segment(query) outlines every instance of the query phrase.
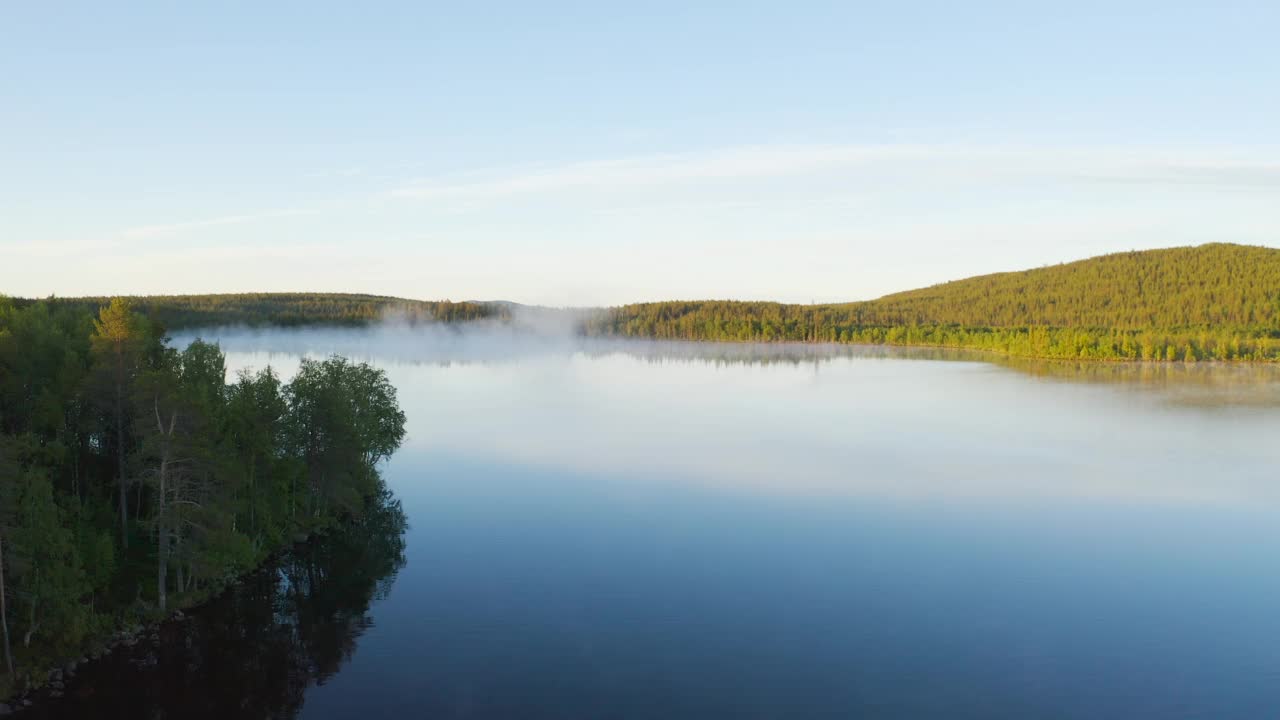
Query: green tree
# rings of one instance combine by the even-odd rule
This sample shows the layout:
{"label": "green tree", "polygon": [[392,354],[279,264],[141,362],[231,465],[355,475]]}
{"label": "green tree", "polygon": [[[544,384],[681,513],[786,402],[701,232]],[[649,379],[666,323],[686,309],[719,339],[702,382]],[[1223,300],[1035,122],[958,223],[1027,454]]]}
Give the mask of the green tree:
{"label": "green tree", "polygon": [[288,491],[287,487],[262,487],[261,478],[278,479],[285,418],[288,409],[279,378],[269,367],[256,373],[243,370],[238,374],[237,381],[227,389],[227,422],[228,438],[236,463],[234,472],[244,477],[247,488],[246,499],[249,527],[255,535],[265,528],[274,538],[278,520],[284,517],[283,509],[270,501],[283,497]]}
{"label": "green tree", "polygon": [[94,324],[92,347],[96,363],[108,387],[110,414],[115,437],[116,481],[118,487],[121,545],[128,549],[128,503],[127,496],[129,477],[126,472],[127,447],[125,438],[126,434],[127,402],[133,382],[141,368],[145,344],[145,331],[142,319],[132,311],[130,301],[116,297],[107,305],[102,307]]}
{"label": "green tree", "polygon": [[285,393],[289,406],[289,418],[286,429],[288,446],[302,461],[311,494],[313,515],[318,516],[335,503],[344,511],[352,512],[375,491],[375,464],[393,452],[403,440],[405,416],[398,406],[395,391],[382,370],[334,356],[322,361],[304,359],[296,376],[288,385]]}
{"label": "green tree", "polygon": [[19,470],[12,476],[15,482],[9,493],[14,499],[14,516],[10,533],[11,545],[9,552],[18,617],[22,618],[23,647],[29,647],[33,638],[42,633],[55,646],[74,646],[85,632],[87,615],[80,601],[87,589],[73,537],[55,500],[53,487],[44,471],[21,461],[28,449],[24,448],[19,456]]}
{"label": "green tree", "polygon": [[[209,376],[211,368],[224,363],[218,348],[197,341],[184,351],[171,357],[171,365],[144,373],[138,381],[138,395],[135,406],[140,413],[134,424],[140,440],[135,462],[141,469],[141,478],[152,490],[152,520],[155,530],[157,553],[157,604],[162,612],[167,610],[170,565],[176,564],[178,592],[186,589],[185,569],[193,552],[188,547],[194,532],[208,533],[215,512],[216,488],[211,468],[214,454],[213,428],[207,415],[214,400],[210,398]],[[220,399],[222,390],[220,381],[216,394]]]}
{"label": "green tree", "polygon": [[[221,584],[259,562],[299,530],[364,521],[383,488],[375,466],[399,445],[405,419],[382,372],[337,358],[305,366],[297,385],[286,388],[269,369],[225,384],[225,358],[216,344],[197,341],[180,350],[169,348],[154,325],[120,300],[97,309],[65,301],[18,302],[0,298],[0,646],[0,692],[5,692],[72,653],[80,654],[86,634],[148,611],[139,601],[144,587],[155,587],[156,606],[164,610]],[[149,519],[154,544],[128,543],[141,518]],[[311,511],[302,518],[287,512],[296,497]],[[136,511],[126,491],[136,488]],[[119,551],[111,538],[120,531]]]}
{"label": "green tree", "polygon": [[6,438],[0,436],[0,640],[3,644],[4,657],[8,676],[12,679],[14,671],[8,616],[8,593],[5,580],[7,559],[4,550],[6,537],[11,534],[14,520],[13,514],[16,498],[17,477],[19,470],[17,463],[12,459],[9,447],[10,441]]}

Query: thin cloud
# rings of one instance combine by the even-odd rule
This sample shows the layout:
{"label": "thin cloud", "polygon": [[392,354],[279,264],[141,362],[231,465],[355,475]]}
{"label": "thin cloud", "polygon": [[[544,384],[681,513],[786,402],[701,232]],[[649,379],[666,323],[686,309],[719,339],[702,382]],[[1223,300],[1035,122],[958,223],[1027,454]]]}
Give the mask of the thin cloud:
{"label": "thin cloud", "polygon": [[296,243],[287,245],[273,244],[243,245],[211,245],[173,249],[160,249],[146,253],[140,257],[150,262],[205,262],[287,260],[303,261],[322,258],[329,262],[339,258],[359,255],[349,245],[337,243]]}
{"label": "thin cloud", "polygon": [[1,244],[0,249],[5,254],[17,257],[36,258],[59,258],[84,255],[92,252],[111,249],[119,246],[122,242],[112,239],[90,240],[79,239],[75,240],[43,241],[29,241]]}
{"label": "thin cloud", "polygon": [[1280,162],[1239,159],[1239,152],[1136,151],[1110,148],[1078,148],[933,145],[758,145],[703,153],[671,154],[571,163],[559,166],[514,169],[477,179],[474,175],[421,180],[390,191],[393,196],[430,201],[494,201],[522,195],[596,190],[625,189],[840,173],[851,179],[872,180],[891,175],[929,182],[944,180],[969,182],[981,178],[1038,178],[1085,182],[1094,181],[1265,187],[1280,186]]}
{"label": "thin cloud", "polygon": [[147,225],[124,229],[113,236],[123,239],[147,239],[171,235],[189,231],[221,226],[248,223],[266,219],[314,214],[314,211],[291,209],[281,209],[249,214],[232,215],[214,218],[163,224]]}
{"label": "thin cloud", "polygon": [[281,209],[247,214],[233,215],[182,222],[136,226],[108,233],[99,238],[80,238],[57,240],[27,241],[0,245],[4,252],[18,257],[39,258],[55,258],[75,254],[85,254],[122,248],[135,248],[138,242],[169,237],[188,232],[224,226],[244,224],[270,219],[317,214],[315,210]]}
{"label": "thin cloud", "polygon": [[1227,162],[1219,163],[1191,162],[1187,163],[1171,163],[1151,168],[1139,173],[1089,176],[1090,180],[1122,183],[1143,184],[1209,186],[1228,188],[1258,188],[1263,189],[1280,188],[1280,163],[1265,163]]}
{"label": "thin cloud", "polygon": [[347,167],[345,168],[337,168],[325,169],[304,173],[302,177],[310,179],[345,178],[358,177],[366,174],[365,168],[359,167]]}
{"label": "thin cloud", "polygon": [[489,199],[529,193],[543,193],[584,188],[658,186],[675,183],[797,175],[833,170],[890,158],[926,158],[942,150],[910,146],[753,146],[699,154],[664,154],[644,157],[582,162],[503,175],[482,180],[436,180],[396,189],[391,194],[401,197],[427,199]]}

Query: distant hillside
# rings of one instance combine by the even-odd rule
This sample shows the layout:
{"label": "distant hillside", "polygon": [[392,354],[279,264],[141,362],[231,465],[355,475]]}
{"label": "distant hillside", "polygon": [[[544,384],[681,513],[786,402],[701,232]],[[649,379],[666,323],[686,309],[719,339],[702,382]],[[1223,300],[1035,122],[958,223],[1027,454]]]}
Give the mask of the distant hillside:
{"label": "distant hillside", "polygon": [[588,334],[658,338],[746,341],[825,341],[970,347],[1032,357],[1111,359],[1280,359],[1280,249],[1226,244],[1112,254],[1056,266],[976,277],[887,296],[873,301],[831,305],[790,305],[763,302],[687,301],[635,304],[610,309],[587,322]]}
{"label": "distant hillside", "polygon": [[[241,294],[142,296],[131,298],[136,309],[170,330],[224,325],[279,326],[311,324],[362,325],[389,317],[401,318],[411,322],[461,322],[489,318],[506,318],[510,308],[487,303],[406,300],[392,297],[358,294],[295,293],[249,293]],[[80,298],[55,298],[54,303],[71,306],[83,306],[95,312],[110,298],[84,297]]]}
{"label": "distant hillside", "polygon": [[939,323],[997,327],[1042,326],[1141,329],[1229,325],[1274,328],[1280,326],[1280,249],[1224,244],[1117,253],[1049,267],[980,276],[890,295],[856,307],[859,322],[873,324]]}
{"label": "distant hillside", "polygon": [[[1024,357],[1089,359],[1228,360],[1280,360],[1280,249],[1224,244],[1208,245],[1112,254],[1054,266],[980,276],[890,295],[871,301],[824,305],[792,305],[769,302],[709,301],[667,301],[593,310],[531,307],[503,301],[479,302],[420,301],[373,295],[286,293],[136,297],[134,306],[168,329],[221,325],[365,324],[393,316],[413,322],[463,322],[491,318],[558,332],[577,330],[586,335],[688,340],[842,342],[976,348]],[[98,308],[107,298],[54,299],[55,303]]]}

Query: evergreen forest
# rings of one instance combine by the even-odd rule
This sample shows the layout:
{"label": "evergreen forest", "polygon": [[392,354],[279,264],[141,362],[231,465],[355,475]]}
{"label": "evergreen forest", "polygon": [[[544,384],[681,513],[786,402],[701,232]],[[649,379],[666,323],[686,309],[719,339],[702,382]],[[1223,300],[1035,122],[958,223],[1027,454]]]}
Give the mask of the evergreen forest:
{"label": "evergreen forest", "polygon": [[[576,328],[580,335],[655,339],[745,342],[826,342],[967,348],[1026,358],[1089,360],[1220,361],[1280,361],[1280,249],[1221,243],[1197,246],[1117,253],[1053,266],[973,277],[859,302],[808,305],[758,301],[704,300],[651,302],[596,309],[534,308],[506,302],[421,301],[359,294],[279,293],[130,297],[133,308],[161,328],[184,329],[219,326],[368,325],[387,320],[410,323],[516,322],[515,309],[523,309],[523,319]],[[51,298],[40,302],[86,314],[103,304],[106,298]],[[20,308],[36,304],[34,299],[9,299],[10,306]]]}
{"label": "evergreen forest", "polygon": [[[509,317],[506,306],[500,303],[491,303],[409,300],[384,296],[330,293],[242,293],[238,294],[136,296],[126,298],[134,310],[166,330],[224,326],[249,326],[254,327],[312,325],[357,326],[392,318],[412,324],[428,322],[464,322],[488,319],[504,320]],[[42,301],[91,313],[112,299],[103,297],[81,297],[77,298],[49,298]],[[36,300],[12,299],[11,303],[21,306],[33,304]]]}
{"label": "evergreen forest", "polygon": [[360,521],[372,506],[389,502],[377,468],[403,441],[405,417],[383,371],[338,357],[303,361],[297,375],[286,384],[269,368],[242,372],[228,385],[225,358],[218,345],[197,340],[182,349],[168,345],[161,325],[122,298],[89,310],[84,302],[0,302],[0,697],[41,682],[43,670],[63,660],[87,654],[120,628],[135,627],[207,598],[297,540]]}
{"label": "evergreen forest", "polygon": [[632,304],[600,311],[585,322],[583,331],[589,335],[691,340],[833,342],[973,348],[1022,357],[1107,360],[1280,360],[1280,249],[1224,244],[1209,245],[1119,253],[1043,268],[975,277],[862,302],[826,305],[791,305],[771,302],[687,301]]}

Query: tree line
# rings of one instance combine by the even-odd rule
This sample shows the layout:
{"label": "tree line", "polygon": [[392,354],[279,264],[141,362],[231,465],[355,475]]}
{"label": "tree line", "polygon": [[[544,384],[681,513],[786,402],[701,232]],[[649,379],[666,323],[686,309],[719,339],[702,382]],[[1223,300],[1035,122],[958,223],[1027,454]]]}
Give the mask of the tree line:
{"label": "tree line", "polygon": [[889,296],[874,301],[828,305],[791,305],[771,302],[689,301],[632,304],[601,311],[585,320],[583,332],[588,335],[690,340],[836,342],[971,348],[1027,357],[1083,359],[1206,360],[1280,360],[1280,250],[1227,244],[1214,245],[1116,254],[1046,268],[976,277]]}
{"label": "tree line", "polygon": [[80,304],[56,302],[17,303],[0,300],[0,696],[36,677],[33,673],[59,659],[83,653],[87,645],[123,624],[152,618],[208,595],[295,539],[363,516],[370,500],[385,494],[376,466],[403,441],[405,416],[383,371],[338,357],[302,361],[298,374],[286,384],[269,368],[242,372],[227,385],[225,358],[218,345],[198,340],[181,349],[169,346],[160,325],[118,298],[90,313]]}
{"label": "tree line", "polygon": [[[134,309],[159,325],[172,330],[201,327],[245,325],[250,326],[345,325],[364,325],[391,318],[411,324],[437,322],[454,323],[489,319],[504,320],[509,318],[508,307],[499,303],[489,303],[410,300],[392,297],[360,294],[302,293],[242,293],[238,294],[143,296],[127,298]],[[111,298],[83,297],[79,298],[51,298],[44,301],[92,313]],[[35,304],[35,300],[18,299],[10,301],[20,306]]]}
{"label": "tree line", "polygon": [[[1280,359],[1280,249],[1219,243],[1198,246],[1118,253],[1049,267],[980,276],[890,295],[873,301],[814,305],[709,300],[644,303],[601,309],[524,308],[523,319],[535,316],[543,325],[574,326],[582,335],[657,339],[753,342],[829,342],[969,348],[1014,356],[1057,359],[1197,361],[1202,360],[1258,361]],[[227,325],[364,325],[393,317],[410,323],[462,323],[479,320],[512,321],[513,304],[498,302],[429,302],[368,295],[263,293],[234,295],[156,296],[133,299],[133,307],[154,322],[173,329]],[[87,313],[104,303],[102,298],[74,298],[43,301]],[[31,300],[10,300],[16,308],[36,304]]]}

